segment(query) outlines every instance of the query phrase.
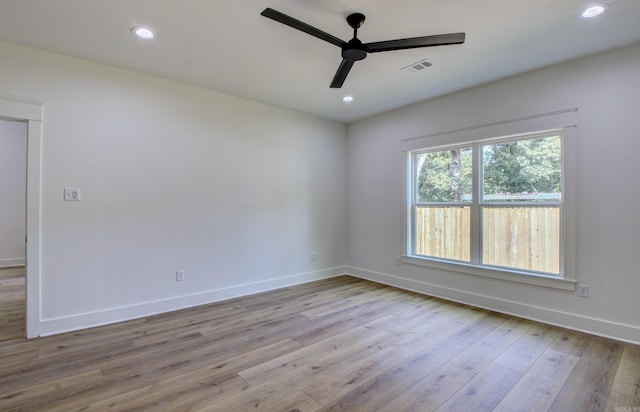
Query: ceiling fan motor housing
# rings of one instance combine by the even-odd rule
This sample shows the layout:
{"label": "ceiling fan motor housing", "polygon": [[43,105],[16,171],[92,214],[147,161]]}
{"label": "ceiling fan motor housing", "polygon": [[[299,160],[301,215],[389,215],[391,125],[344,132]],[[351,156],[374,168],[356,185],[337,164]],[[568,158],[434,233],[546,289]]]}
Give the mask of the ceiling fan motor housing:
{"label": "ceiling fan motor housing", "polygon": [[352,38],[346,45],[342,47],[342,58],[349,61],[356,61],[363,60],[367,56],[367,52],[366,47],[361,41],[356,38]]}

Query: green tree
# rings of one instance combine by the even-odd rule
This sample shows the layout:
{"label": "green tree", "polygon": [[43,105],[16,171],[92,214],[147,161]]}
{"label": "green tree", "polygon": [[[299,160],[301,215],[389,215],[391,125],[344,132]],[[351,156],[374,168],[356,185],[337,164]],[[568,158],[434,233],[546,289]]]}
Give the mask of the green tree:
{"label": "green tree", "polygon": [[471,148],[461,148],[420,154],[417,158],[417,179],[418,201],[423,202],[459,202],[463,200],[463,195],[471,193]]}
{"label": "green tree", "polygon": [[[482,153],[484,195],[507,195],[547,193],[561,193],[561,140],[559,136],[481,145]],[[470,199],[472,187],[472,148],[468,147],[421,153],[416,157],[417,167],[417,201],[422,202],[460,202]]]}
{"label": "green tree", "polygon": [[536,139],[524,140],[506,143],[483,145],[483,181],[485,194],[555,193],[559,193],[561,189],[561,144],[559,136]]}

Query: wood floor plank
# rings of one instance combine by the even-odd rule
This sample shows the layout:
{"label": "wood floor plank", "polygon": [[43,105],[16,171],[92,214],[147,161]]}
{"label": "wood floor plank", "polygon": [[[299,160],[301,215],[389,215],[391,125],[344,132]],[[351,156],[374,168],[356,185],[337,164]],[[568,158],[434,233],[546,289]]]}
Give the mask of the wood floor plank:
{"label": "wood floor plank", "polygon": [[320,409],[321,405],[304,392],[299,391],[279,401],[260,409],[263,412],[314,412]]}
{"label": "wood floor plank", "polygon": [[295,339],[306,346],[341,333],[368,322],[384,317],[397,308],[398,303],[381,301],[376,301],[343,310],[337,313],[325,315],[314,319],[314,322],[310,322],[308,327],[299,330],[296,335]]}
{"label": "wood floor plank", "polygon": [[13,410],[20,410],[33,411],[45,409],[49,406],[52,399],[57,399],[61,397],[69,397],[82,392],[88,388],[93,387],[102,383],[102,376],[100,370],[93,370],[87,372],[61,379],[52,377],[50,382],[34,385],[24,389],[17,390],[0,395],[0,403],[4,411]]}
{"label": "wood floor plank", "polygon": [[418,315],[449,307],[453,307],[456,305],[441,299],[428,297],[422,298],[419,296],[411,295],[406,298],[408,298],[406,307],[399,310],[396,314],[397,317],[401,319],[412,319],[417,315]]}
{"label": "wood floor plank", "polygon": [[[297,337],[296,331],[305,326],[306,319],[300,315],[292,315],[292,316],[277,320],[270,321],[265,323],[252,325],[240,328],[231,327],[227,330],[220,330],[210,331],[204,330],[202,331],[208,339],[211,351],[216,353],[216,356],[223,356],[232,357],[269,345],[285,340],[291,340]],[[302,346],[300,342],[296,342],[296,346]]]}
{"label": "wood floor plank", "polygon": [[[346,369],[351,365],[376,354],[389,348],[389,334],[383,331],[378,331],[375,335],[360,338],[341,350],[326,352],[325,356],[316,358],[314,362],[307,364],[302,363],[277,375],[272,375],[249,388],[241,393],[216,404],[217,407],[222,409],[261,410],[275,402],[279,399],[301,389],[308,382],[317,381],[325,377],[340,374],[342,369]],[[310,347],[305,347],[295,352],[302,352]]]}
{"label": "wood floor plank", "polygon": [[111,325],[30,340],[24,338],[24,278],[0,279],[0,411],[195,411],[312,411],[329,410],[368,411],[489,410],[581,411],[640,407],[640,347],[512,317],[347,276],[337,277]]}
{"label": "wood floor plank", "polygon": [[209,340],[197,332],[193,334],[178,339],[156,343],[152,345],[148,345],[143,348],[134,348],[126,353],[122,354],[116,359],[109,360],[100,364],[105,381],[116,381],[125,379],[132,376],[138,377],[145,374],[153,374],[156,370],[167,367],[172,364],[179,363],[186,353],[192,354],[191,358],[196,358],[204,352],[209,353]]}
{"label": "wood floor plank", "polygon": [[612,390],[618,393],[634,398],[636,403],[640,403],[640,345],[625,344],[619,366],[612,385]]}
{"label": "wood floor plank", "polygon": [[226,379],[222,379],[215,374],[212,374],[210,368],[171,378],[158,383],[113,396],[101,401],[74,408],[67,404],[56,407],[59,412],[66,412],[74,410],[91,411],[155,411],[159,410],[170,411],[183,411],[200,409],[211,403],[240,392],[247,387],[247,383],[237,376]]}
{"label": "wood floor plank", "polygon": [[454,333],[456,337],[463,331],[469,328],[473,328],[475,324],[485,323],[486,312],[475,310],[459,305],[448,305],[444,308],[439,307],[427,310],[425,313],[417,312],[415,316],[395,323],[387,329],[388,332],[402,336],[418,336],[426,338],[432,335],[440,337]]}
{"label": "wood floor plank", "polygon": [[347,351],[348,347],[357,344],[362,341],[381,332],[381,329],[385,326],[394,322],[396,318],[390,315],[378,320],[350,330],[322,341],[306,346],[303,348],[261,364],[254,367],[240,372],[239,375],[245,379],[251,386],[256,386],[295,369],[311,364],[336,352]]}
{"label": "wood floor plank", "polygon": [[38,349],[33,349],[29,350],[21,350],[11,353],[0,356],[0,365],[6,367],[17,364],[22,364],[33,361],[37,358],[39,353]]}
{"label": "wood floor plank", "polygon": [[130,339],[141,333],[141,329],[146,323],[145,319],[137,319],[128,322],[103,326],[86,330],[66,333],[59,335],[47,337],[47,344],[39,345],[39,358],[44,359],[49,357],[62,356],[66,356],[78,351],[85,351],[92,347],[98,350],[105,345],[105,341],[104,336],[108,334],[110,343],[121,342],[127,342],[127,345],[131,345]]}
{"label": "wood floor plank", "polygon": [[312,381],[302,382],[304,391],[321,404],[326,405],[331,404],[334,400],[339,399],[346,394],[359,385],[364,384],[367,379],[372,375],[381,373],[391,368],[408,356],[406,347],[402,344],[408,339],[396,337],[396,343],[391,343],[387,341],[387,344],[378,351],[373,351],[368,355],[349,363],[348,366],[334,373],[324,377],[320,376]]}
{"label": "wood floor plank", "polygon": [[494,331],[498,327],[511,318],[510,316],[492,312],[486,312],[481,321],[479,322],[475,322],[467,327],[459,331],[456,337],[456,339],[470,343],[474,343],[481,339],[488,334]]}
{"label": "wood floor plank", "polygon": [[624,344],[595,336],[590,338],[590,342],[581,356],[558,395],[548,410],[555,411],[577,410],[581,411],[602,410],[606,407],[607,401],[621,356]]}
{"label": "wood floor plank", "polygon": [[6,280],[10,280],[18,278],[18,279],[23,278],[26,274],[26,270],[24,266],[16,266],[14,267],[10,267],[0,268],[0,282],[4,282]]}
{"label": "wood floor plank", "polygon": [[[224,348],[220,352],[216,346],[210,345],[207,339],[193,340],[192,346],[184,347],[178,343],[169,350],[160,354],[154,354],[149,356],[137,357],[125,363],[119,360],[112,365],[106,365],[102,368],[105,381],[109,382],[120,381],[131,378],[139,379],[144,378],[153,379],[159,376],[174,373],[184,373],[188,371],[196,370],[208,365],[219,363],[232,358]],[[299,347],[298,343],[290,339],[286,339],[269,345],[253,345],[244,352],[254,354],[269,350],[269,358],[277,354],[281,355]],[[253,366],[250,362],[246,367]]]}
{"label": "wood floor plank", "polygon": [[[351,384],[346,394],[338,399],[330,399],[325,397],[322,411],[374,411],[388,403],[401,393],[429,375],[432,371],[438,368],[465,349],[469,344],[459,341],[442,340],[439,344],[421,351],[391,368],[379,374],[370,377],[362,383],[355,385]],[[314,394],[305,389],[314,399],[319,400]]]}
{"label": "wood floor plank", "polygon": [[[143,393],[148,403],[159,402],[169,402],[174,405],[191,402],[201,407],[233,395],[239,391],[247,388],[248,384],[237,375],[239,371],[300,347],[296,342],[289,340],[262,347],[232,358],[223,358],[214,363],[204,360],[195,359],[185,367],[157,369],[152,373],[132,375],[125,379],[113,381],[106,381],[104,385],[92,388],[74,399],[64,399],[57,402],[53,410],[63,412],[70,410],[82,409],[84,405],[105,405],[104,402],[122,395],[118,400],[123,409],[128,409],[128,404],[125,399],[135,399],[126,393],[138,390]],[[200,397],[200,392],[193,393],[195,386],[202,385],[213,389]],[[171,386],[171,382],[179,382],[177,389]],[[190,389],[180,389],[182,383],[186,384]],[[183,392],[188,399],[178,395]],[[166,400],[176,395],[176,399]]]}
{"label": "wood floor plank", "polygon": [[551,405],[578,361],[577,356],[549,349],[539,358],[514,387],[495,408],[495,412],[511,412],[546,411]]}
{"label": "wood floor plank", "polygon": [[440,411],[492,411],[503,398],[513,387],[522,376],[520,373],[496,364],[490,364],[464,386],[445,403],[435,410]]}
{"label": "wood floor plank", "polygon": [[[356,387],[365,384],[371,376],[380,374],[407,360],[421,351],[446,342],[451,342],[462,345],[461,349],[467,349],[472,344],[455,339],[461,330],[468,330],[478,323],[486,325],[487,323],[483,313],[478,314],[474,311],[467,311],[462,306],[453,305],[450,311],[446,311],[446,316],[436,321],[422,322],[422,327],[418,328],[409,320],[405,321],[415,328],[412,334],[403,334],[404,339],[398,342],[396,347],[389,352],[383,351],[378,355],[354,364],[335,375],[316,382],[303,389],[322,404],[327,405],[345,395]],[[398,322],[399,329],[406,329],[402,322]],[[394,328],[390,328],[389,332],[394,334]],[[499,317],[503,323],[506,318]]]}
{"label": "wood floor plank", "polygon": [[607,400],[607,404],[605,410],[608,412],[637,412],[640,408],[640,402],[636,397],[627,395],[614,391],[613,390]]}
{"label": "wood floor plank", "polygon": [[563,330],[553,343],[550,346],[551,349],[568,353],[573,355],[580,356],[582,355],[590,343],[592,336],[585,333],[567,330]]}
{"label": "wood floor plank", "polygon": [[0,278],[0,349],[6,346],[12,346],[15,342],[24,340],[25,332],[25,283],[24,274],[16,275],[14,268],[5,268],[0,270],[1,273],[4,278]]}
{"label": "wood floor plank", "polygon": [[378,295],[367,293],[337,302],[332,305],[323,305],[302,312],[300,313],[310,319],[314,319],[334,315],[339,315],[340,313],[344,313],[349,310],[362,308],[363,305],[375,305],[383,300]]}
{"label": "wood floor plank", "polygon": [[421,412],[434,410],[442,404],[471,380],[476,374],[471,371],[463,369],[449,362],[443,365],[421,381],[401,394],[378,410],[381,412]]}
{"label": "wood floor plank", "polygon": [[49,382],[52,378],[61,379],[69,378],[75,375],[97,369],[104,362],[109,362],[128,352],[132,347],[130,342],[121,342],[106,346],[103,351],[97,351],[92,348],[85,351],[77,351],[71,356],[50,358],[43,360],[38,359],[19,364],[9,365],[0,369],[0,386],[6,391],[12,391]]}
{"label": "wood floor plank", "polygon": [[538,324],[534,324],[528,331],[501,354],[494,362],[522,373],[526,371],[561,333],[561,329],[553,326]]}
{"label": "wood floor plank", "polygon": [[452,363],[464,369],[473,371],[477,373],[499,356],[516,341],[528,331],[534,325],[531,321],[515,318],[510,318],[490,333],[469,347],[469,348],[452,360]]}
{"label": "wood floor plank", "polygon": [[161,316],[156,316],[148,320],[143,327],[140,327],[135,335],[129,335],[128,338],[131,338],[134,346],[142,346],[147,344],[161,341],[165,339],[182,335],[187,335],[196,331],[202,332],[214,325],[224,322],[231,322],[235,320],[238,326],[238,318],[245,312],[242,308],[232,307],[218,307],[211,312],[207,311],[201,312],[190,311],[183,317],[162,318]]}

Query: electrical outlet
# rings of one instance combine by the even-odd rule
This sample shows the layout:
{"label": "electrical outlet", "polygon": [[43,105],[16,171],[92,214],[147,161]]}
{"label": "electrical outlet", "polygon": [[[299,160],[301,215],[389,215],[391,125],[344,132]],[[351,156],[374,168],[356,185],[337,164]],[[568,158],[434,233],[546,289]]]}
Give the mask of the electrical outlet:
{"label": "electrical outlet", "polygon": [[313,262],[315,262],[317,258],[316,255],[316,253],[315,252],[311,252],[310,256],[310,260]]}
{"label": "electrical outlet", "polygon": [[81,199],[81,189],[77,188],[64,188],[64,200],[67,201],[80,201]]}
{"label": "electrical outlet", "polygon": [[403,261],[402,263],[402,256],[397,256],[396,259],[396,264],[398,265],[402,265]]}
{"label": "electrical outlet", "polygon": [[183,270],[177,270],[176,273],[176,281],[184,281],[185,279],[185,271]]}
{"label": "electrical outlet", "polygon": [[577,287],[577,294],[579,297],[588,298],[589,296],[589,286],[585,284],[578,284]]}

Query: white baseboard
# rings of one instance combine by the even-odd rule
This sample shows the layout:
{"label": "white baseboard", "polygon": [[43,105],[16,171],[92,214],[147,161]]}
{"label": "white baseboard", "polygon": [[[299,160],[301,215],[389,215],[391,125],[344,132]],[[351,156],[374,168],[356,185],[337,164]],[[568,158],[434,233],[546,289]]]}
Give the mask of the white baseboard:
{"label": "white baseboard", "polygon": [[338,276],[346,273],[346,267],[336,267],[313,272],[299,274],[271,279],[259,282],[250,283],[193,294],[154,301],[65,317],[55,318],[42,320],[40,324],[40,336],[45,336],[110,324],[158,314],[226,300],[295,285]]}
{"label": "white baseboard", "polygon": [[436,285],[424,282],[408,279],[355,267],[347,267],[347,274],[364,279],[416,292],[502,313],[532,320],[613,339],[636,344],[640,344],[640,328],[636,326],[560,311],[553,309],[530,305],[456,289]]}
{"label": "white baseboard", "polygon": [[347,274],[356,277],[432,296],[549,324],[640,345],[640,328],[636,326],[535,306],[418,281],[355,267],[337,267],[318,271],[270,279],[265,281],[246,284],[177,297],[76,315],[42,320],[40,324],[40,335],[45,336],[109,324],[226,300],[295,285]]}
{"label": "white baseboard", "polygon": [[19,257],[17,258],[4,258],[0,259],[0,268],[7,267],[24,266],[25,264],[25,258],[23,257]]}

